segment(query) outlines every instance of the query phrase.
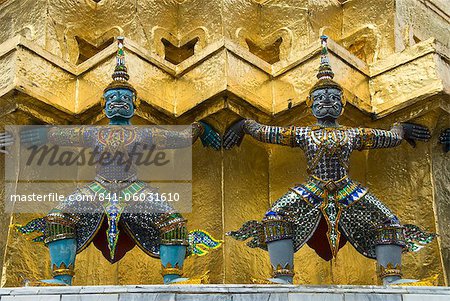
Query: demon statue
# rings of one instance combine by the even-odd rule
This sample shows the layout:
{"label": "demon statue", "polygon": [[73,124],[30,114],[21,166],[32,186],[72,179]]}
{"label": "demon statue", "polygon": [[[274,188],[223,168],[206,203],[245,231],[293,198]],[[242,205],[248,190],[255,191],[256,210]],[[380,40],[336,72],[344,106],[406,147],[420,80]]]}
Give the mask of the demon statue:
{"label": "demon statue", "polygon": [[450,128],[446,128],[441,134],[439,138],[439,142],[443,145],[443,149],[446,154],[450,149]]}
{"label": "demon statue", "polygon": [[223,141],[224,148],[228,149],[240,144],[245,133],[262,142],[302,148],[306,154],[309,178],[305,183],[297,185],[275,202],[261,221],[247,221],[239,230],[226,233],[236,239],[243,240],[254,237],[246,244],[253,248],[258,247],[268,250],[273,270],[273,278],[268,280],[277,283],[293,283],[293,254],[306,243],[317,252],[319,256],[326,260],[330,260],[335,257],[339,249],[348,241],[363,255],[377,260],[378,273],[384,284],[396,284],[414,280],[401,279],[401,253],[407,250],[416,250],[433,239],[434,235],[422,232],[416,225],[402,225],[394,213],[364,187],[348,177],[350,153],[355,150],[396,147],[404,140],[412,142],[415,140],[426,141],[431,137],[428,129],[417,124],[405,123],[396,125],[390,130],[384,130],[365,128],[350,128],[337,123],[338,117],[342,114],[345,103],[342,87],[333,80],[334,74],[329,63],[326,36],[321,36],[322,45],[321,62],[318,74],[318,82],[311,88],[308,104],[317,120],[316,125],[305,127],[290,126],[286,127],[262,125],[253,120],[246,119],[236,122],[226,132]]}
{"label": "demon statue", "polygon": [[[37,281],[34,285],[71,285],[74,274],[75,256],[92,242],[111,263],[117,262],[132,248],[137,245],[147,254],[161,259],[163,280],[166,284],[182,281],[188,278],[181,278],[184,259],[189,254],[196,254],[206,251],[195,247],[201,243],[204,247],[217,248],[222,243],[209,236],[207,232],[198,230],[188,233],[186,229],[186,220],[170,206],[168,202],[147,200],[126,205],[121,196],[139,193],[149,198],[154,196],[155,188],[137,179],[136,167],[127,168],[115,162],[110,163],[96,166],[96,176],[94,181],[78,189],[44,218],[34,220],[17,230],[23,233],[41,231],[43,235],[38,238],[44,241],[50,251],[53,279]],[[95,156],[100,156],[106,152],[120,151],[131,157],[131,146],[141,143],[154,144],[160,149],[184,148],[191,145],[199,136],[204,145],[220,150],[221,144],[220,136],[206,122],[196,122],[184,131],[172,131],[159,128],[147,128],[132,126],[130,121],[138,104],[136,91],[128,81],[129,77],[125,63],[123,44],[123,38],[118,38],[118,47],[115,70],[112,76],[113,80],[105,89],[102,102],[106,116],[111,121],[107,127],[83,126],[65,128],[51,127],[25,130],[20,133],[21,143],[31,145],[51,144],[69,146],[81,146],[100,149]],[[94,196],[109,195],[108,201],[101,202],[76,202],[78,196]],[[13,142],[12,136],[4,134],[3,145]]]}

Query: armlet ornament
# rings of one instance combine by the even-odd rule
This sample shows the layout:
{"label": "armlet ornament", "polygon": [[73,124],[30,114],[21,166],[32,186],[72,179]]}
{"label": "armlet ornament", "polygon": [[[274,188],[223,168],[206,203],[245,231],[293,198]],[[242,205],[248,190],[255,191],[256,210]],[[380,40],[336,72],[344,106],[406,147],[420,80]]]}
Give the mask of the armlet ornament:
{"label": "armlet ornament", "polygon": [[376,230],[375,244],[377,245],[394,244],[401,246],[405,248],[406,247],[406,243],[405,239],[404,232],[405,227],[402,226],[397,224],[393,224],[389,225],[383,225],[379,226]]}
{"label": "armlet ornament", "polygon": [[370,148],[374,146],[374,140],[375,136],[372,130],[373,129],[361,128],[360,131],[361,145],[361,149],[368,148]]}
{"label": "armlet ornament", "polygon": [[188,245],[188,235],[186,225],[187,220],[185,220],[180,214],[174,213],[176,214],[168,214],[164,216],[161,222],[157,223],[158,228],[159,227],[161,235],[161,244],[170,245]]}
{"label": "armlet ornament", "polygon": [[273,270],[273,277],[285,276],[289,276],[292,277],[295,275],[293,267],[292,267],[288,264],[287,263],[284,267],[279,264],[278,263],[277,267],[272,266]]}
{"label": "armlet ornament", "polygon": [[291,224],[287,221],[281,216],[273,212],[269,212],[262,221],[263,229],[264,230],[265,242],[268,243],[274,241],[292,238],[292,229]]}
{"label": "armlet ornament", "polygon": [[388,263],[386,267],[385,267],[382,265],[378,265],[377,268],[377,272],[378,276],[382,279],[391,276],[402,276],[401,268],[401,264],[398,264],[394,266],[392,263]]}
{"label": "armlet ornament", "polygon": [[45,219],[46,222],[44,243],[47,244],[53,241],[76,237],[75,224],[76,226],[76,220],[69,215],[57,212],[59,213],[50,213]]}

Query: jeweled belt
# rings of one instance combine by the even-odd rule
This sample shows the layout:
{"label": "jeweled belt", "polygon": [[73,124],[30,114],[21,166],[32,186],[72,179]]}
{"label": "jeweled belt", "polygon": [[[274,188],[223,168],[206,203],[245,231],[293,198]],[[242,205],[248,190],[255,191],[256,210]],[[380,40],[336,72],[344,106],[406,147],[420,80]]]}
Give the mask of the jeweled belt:
{"label": "jeweled belt", "polygon": [[348,205],[361,198],[367,191],[367,189],[354,182],[346,176],[338,180],[323,180],[316,177],[312,177],[304,184],[299,184],[290,189],[302,196],[307,202],[313,205],[321,204],[323,201],[331,197],[336,201],[344,205]]}
{"label": "jeweled belt", "polygon": [[[119,189],[124,188],[137,181],[138,180],[136,175],[133,175],[125,179],[121,180],[107,179],[99,175],[95,176],[95,181],[102,185],[108,187],[110,190],[110,188],[114,188]],[[112,186],[117,186],[115,187],[110,187]]]}
{"label": "jeweled belt", "polygon": [[349,176],[345,176],[340,179],[336,180],[324,180],[312,175],[311,175],[309,180],[308,183],[314,184],[318,188],[321,190],[326,190],[330,193],[333,193],[344,188],[346,186],[351,182],[353,182],[347,177]]}

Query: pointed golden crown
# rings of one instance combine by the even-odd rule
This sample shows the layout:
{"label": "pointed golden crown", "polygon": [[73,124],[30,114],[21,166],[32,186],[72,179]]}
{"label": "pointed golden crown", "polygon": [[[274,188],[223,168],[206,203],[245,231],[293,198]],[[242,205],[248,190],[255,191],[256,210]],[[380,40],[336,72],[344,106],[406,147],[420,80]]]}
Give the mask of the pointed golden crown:
{"label": "pointed golden crown", "polygon": [[[309,96],[307,100],[307,105],[310,107],[312,104],[312,99],[311,94],[315,91],[319,89],[326,88],[334,88],[338,89],[343,92],[343,88],[339,84],[333,80],[334,76],[334,73],[331,67],[328,54],[328,49],[327,44],[328,36],[324,35],[320,36],[322,46],[321,53],[321,59],[319,69],[317,76],[318,80],[314,86],[310,89]],[[345,106],[345,100],[343,97],[342,102]]]}

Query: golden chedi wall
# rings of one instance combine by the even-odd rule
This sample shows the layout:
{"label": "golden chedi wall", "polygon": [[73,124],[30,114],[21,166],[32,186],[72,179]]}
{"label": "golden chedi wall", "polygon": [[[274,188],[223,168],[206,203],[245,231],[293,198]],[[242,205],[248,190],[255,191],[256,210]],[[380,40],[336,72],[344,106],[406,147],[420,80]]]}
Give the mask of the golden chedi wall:
{"label": "golden chedi wall", "polygon": [[[449,154],[444,154],[436,139],[441,130],[450,126],[450,61],[450,9],[446,0],[351,0],[347,1],[327,0],[166,0],[0,0],[0,124],[101,124],[106,122],[99,103],[103,89],[109,82],[114,63],[115,36],[126,36],[127,63],[132,83],[137,90],[141,105],[133,122],[139,124],[187,124],[195,120],[205,119],[222,131],[239,117],[253,118],[264,123],[305,125],[314,122],[304,101],[314,82],[319,60],[319,35],[328,34],[331,63],[336,74],[335,80],[343,86],[348,100],[341,124],[387,128],[394,122],[413,121],[430,127],[434,138],[428,143],[419,143],[415,149],[405,143],[395,149],[366,151],[353,154],[351,169],[352,177],[365,184],[396,213],[404,223],[413,223],[440,234],[437,240],[420,252],[404,256],[404,273],[407,278],[421,278],[438,275],[439,285],[448,285],[450,266],[450,179]],[[299,150],[265,145],[246,138],[239,149],[216,152],[195,143],[193,154],[193,210],[187,214],[189,228],[203,228],[225,241],[223,247],[207,256],[187,259],[184,272],[189,276],[198,276],[209,270],[210,283],[250,283],[253,278],[267,278],[270,272],[269,260],[266,252],[245,247],[243,243],[224,237],[224,232],[236,229],[247,219],[261,219],[266,208],[294,184],[306,179],[305,159]],[[50,278],[48,251],[44,246],[30,242],[13,231],[9,225],[24,222],[35,216],[3,213],[4,199],[0,204],[0,260],[1,286],[21,286],[21,277]],[[110,265],[93,245],[77,256],[74,285],[161,283],[160,263],[135,248],[116,264]],[[365,258],[347,244],[333,262],[324,262],[306,245],[296,255],[296,284],[376,284],[375,262]],[[0,155],[2,171],[5,156]]]}

